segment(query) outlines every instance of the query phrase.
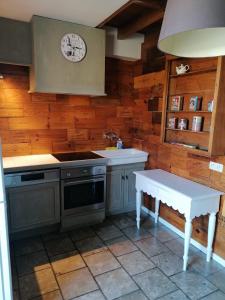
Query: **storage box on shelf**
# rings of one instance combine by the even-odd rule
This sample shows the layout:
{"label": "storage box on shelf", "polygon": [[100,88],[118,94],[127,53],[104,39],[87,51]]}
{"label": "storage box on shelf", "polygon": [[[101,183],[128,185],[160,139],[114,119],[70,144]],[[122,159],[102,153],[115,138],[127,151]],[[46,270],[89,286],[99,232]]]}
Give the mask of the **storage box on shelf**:
{"label": "storage box on shelf", "polygon": [[[220,138],[225,135],[225,57],[201,59],[177,58],[174,57],[166,61],[166,80],[164,90],[164,95],[161,138],[163,143],[185,147],[189,151],[198,155],[208,156],[225,155],[225,139]],[[183,74],[176,74],[176,67],[182,64],[190,66],[190,70]],[[181,123],[184,126],[178,126],[179,120],[184,119]],[[211,112],[211,105],[213,99],[213,109]],[[201,122],[198,124],[193,124],[194,121]],[[197,104],[192,102],[197,98]],[[179,105],[179,98],[182,103]],[[187,126],[183,124],[187,122]]]}

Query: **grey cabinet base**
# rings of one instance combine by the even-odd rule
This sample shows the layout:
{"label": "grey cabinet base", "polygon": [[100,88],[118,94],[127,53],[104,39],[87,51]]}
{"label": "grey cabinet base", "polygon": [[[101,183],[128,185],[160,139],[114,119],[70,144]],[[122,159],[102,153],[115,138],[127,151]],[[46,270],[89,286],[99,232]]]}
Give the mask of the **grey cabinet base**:
{"label": "grey cabinet base", "polygon": [[81,215],[67,216],[66,218],[62,219],[61,223],[56,224],[48,226],[46,226],[34,229],[27,230],[10,234],[10,240],[16,240],[33,237],[51,233],[58,232],[64,232],[69,231],[74,228],[76,228],[83,227],[100,223],[104,221],[105,217],[105,210],[103,209],[99,209],[99,210],[92,213],[85,214]]}
{"label": "grey cabinet base", "polygon": [[122,213],[129,212],[135,210],[136,204],[135,178],[134,171],[139,171],[144,170],[145,162],[141,163],[129,164],[123,165],[109,166],[107,169],[107,189],[106,212],[107,215],[114,215]]}
{"label": "grey cabinet base", "polygon": [[61,226],[60,230],[63,231],[72,230],[70,229],[75,228],[82,227],[92,225],[99,223],[101,223],[105,218],[105,209],[99,209],[90,213],[89,211],[87,214],[79,214],[68,216],[62,217],[61,222]]}
{"label": "grey cabinet base", "polygon": [[124,207],[126,208],[116,211],[117,210],[112,211],[108,211],[106,212],[106,216],[116,215],[124,213],[126,213],[130,212],[135,211],[136,208],[134,207],[129,207],[131,208]]}
{"label": "grey cabinet base", "polygon": [[18,240],[28,238],[38,237],[38,236],[52,233],[59,232],[60,227],[60,223],[56,224],[50,225],[49,226],[45,226],[33,229],[21,231],[20,232],[10,233],[10,240]]}
{"label": "grey cabinet base", "polygon": [[22,232],[26,230],[30,230],[59,223],[60,221],[60,204],[59,185],[59,181],[53,182],[44,183],[33,185],[22,186],[9,188],[6,190],[7,198],[8,210],[9,218],[9,229],[10,233]]}

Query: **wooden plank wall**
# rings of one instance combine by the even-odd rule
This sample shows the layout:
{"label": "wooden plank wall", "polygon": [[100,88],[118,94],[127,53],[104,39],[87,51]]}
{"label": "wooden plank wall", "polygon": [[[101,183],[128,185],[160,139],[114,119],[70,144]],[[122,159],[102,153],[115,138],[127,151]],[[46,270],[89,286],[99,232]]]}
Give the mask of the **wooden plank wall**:
{"label": "wooden plank wall", "polygon": [[28,68],[24,67],[5,65],[1,64],[0,69],[4,76],[4,80],[0,80],[0,135],[2,139],[4,156],[9,156],[48,153],[64,151],[99,149],[103,149],[107,146],[110,146],[109,142],[103,139],[103,133],[110,130],[115,131],[124,141],[127,147],[131,146],[132,136],[131,130],[133,114],[133,63],[112,59],[106,59],[106,87],[107,97],[100,97],[76,96],[49,94],[29,94]]}
{"label": "wooden plank wall", "polygon": [[[134,107],[133,130],[134,134],[133,147],[149,152],[149,159],[147,169],[160,168],[175,174],[220,190],[225,192],[225,169],[222,174],[209,170],[209,158],[197,156],[188,153],[185,149],[160,143],[160,124],[154,124],[152,117],[152,113],[148,111],[147,100],[154,97],[162,97],[165,74],[163,70],[162,72],[152,73],[147,75],[139,76],[134,79],[134,84],[135,90],[134,95],[136,107]],[[225,198],[222,198],[220,210],[217,221],[216,236],[214,246],[214,251],[225,259]],[[200,217],[195,219],[193,223],[193,238],[204,245],[207,245],[207,235],[208,217]],[[160,215],[170,223],[184,231],[184,219],[182,215],[166,206],[161,204]],[[145,199],[145,205],[154,211],[154,200],[146,196]],[[221,156],[210,160],[225,164],[225,156]]]}
{"label": "wooden plank wall", "polygon": [[[5,78],[0,81],[0,133],[3,143],[3,155],[8,156],[47,153],[63,151],[79,150],[102,149],[110,144],[101,137],[105,131],[114,130],[125,142],[126,147],[132,146],[149,152],[149,160],[146,168],[159,168],[221,190],[225,192],[225,171],[221,174],[208,170],[209,158],[191,155],[186,151],[160,143],[160,123],[155,121],[153,113],[148,111],[148,100],[155,97],[159,97],[159,109],[161,109],[164,78],[164,71],[137,77],[133,80],[133,74],[140,74],[139,64],[112,59],[106,59],[106,85],[107,97],[91,97],[48,94],[28,94],[28,69],[23,67],[0,65],[1,72],[5,74]],[[225,200],[222,199],[218,221],[214,249],[221,256],[225,258],[225,211]],[[200,217],[194,221],[193,237],[206,246],[208,217]],[[160,211],[160,215],[174,225],[183,230],[184,224],[183,216],[162,204]],[[154,203],[146,197],[146,205],[154,210]],[[225,155],[213,160],[225,164]]]}

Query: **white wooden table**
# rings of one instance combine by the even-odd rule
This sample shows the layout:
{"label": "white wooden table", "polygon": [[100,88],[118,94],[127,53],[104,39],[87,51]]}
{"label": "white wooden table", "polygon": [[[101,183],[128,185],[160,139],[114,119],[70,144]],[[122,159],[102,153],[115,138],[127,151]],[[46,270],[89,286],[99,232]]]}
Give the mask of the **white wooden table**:
{"label": "white wooden table", "polygon": [[208,235],[207,258],[207,262],[210,261],[212,253],[212,245],[214,237],[216,217],[216,213],[218,212],[219,208],[220,197],[223,193],[192,181],[183,178],[159,169],[154,170],[138,171],[133,173],[136,174],[136,215],[137,227],[140,228],[140,216],[142,201],[142,191],[155,198],[155,221],[157,224],[158,218],[160,201],[164,203],[183,214],[184,214],[186,220],[185,227],[184,253],[183,260],[183,270],[186,271],[188,259],[189,246],[192,232],[192,219],[201,215],[205,215],[209,214]]}

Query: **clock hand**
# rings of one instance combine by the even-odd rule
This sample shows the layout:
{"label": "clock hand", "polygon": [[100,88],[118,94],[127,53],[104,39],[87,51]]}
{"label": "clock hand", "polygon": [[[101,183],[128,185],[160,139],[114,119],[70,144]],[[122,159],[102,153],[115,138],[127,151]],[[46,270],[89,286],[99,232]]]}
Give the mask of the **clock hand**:
{"label": "clock hand", "polygon": [[72,45],[71,46],[71,41],[69,37],[68,36],[68,41],[67,45],[71,47]]}
{"label": "clock hand", "polygon": [[77,49],[81,50],[82,48],[75,46],[71,48],[76,49]]}

